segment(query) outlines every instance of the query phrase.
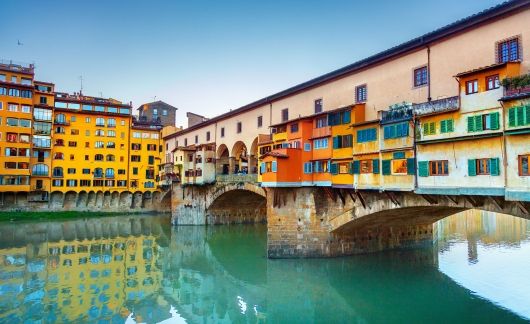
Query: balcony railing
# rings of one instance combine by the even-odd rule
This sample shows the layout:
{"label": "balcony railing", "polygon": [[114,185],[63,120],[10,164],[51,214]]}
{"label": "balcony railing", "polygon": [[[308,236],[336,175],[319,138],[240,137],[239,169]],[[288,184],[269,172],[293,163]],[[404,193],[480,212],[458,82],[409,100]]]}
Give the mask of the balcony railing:
{"label": "balcony railing", "polygon": [[329,126],[325,126],[327,127],[313,128],[312,133],[312,137],[314,138],[331,136],[331,127]]}
{"label": "balcony railing", "polygon": [[52,122],[56,125],[60,125],[67,126],[71,124],[67,121],[63,120],[55,120]]}
{"label": "balcony railing", "polygon": [[454,96],[456,97],[452,97],[441,99],[435,100],[427,102],[417,104],[413,104],[414,114],[419,116],[424,115],[440,113],[451,111],[459,110],[459,96]]}
{"label": "balcony railing", "polygon": [[504,88],[504,96],[508,97],[511,96],[522,94],[530,93],[530,73],[525,75],[515,76],[502,80],[502,84]]}
{"label": "balcony railing", "polygon": [[387,123],[408,120],[413,117],[413,111],[411,103],[404,103],[398,105],[390,106],[389,110],[381,112],[381,123]]}

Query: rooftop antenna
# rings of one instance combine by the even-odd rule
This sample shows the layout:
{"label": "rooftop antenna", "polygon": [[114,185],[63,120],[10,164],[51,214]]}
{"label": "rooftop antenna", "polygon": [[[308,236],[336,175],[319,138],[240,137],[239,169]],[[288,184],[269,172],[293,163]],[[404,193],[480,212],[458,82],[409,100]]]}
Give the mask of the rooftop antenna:
{"label": "rooftop antenna", "polygon": [[103,98],[103,95],[101,91],[99,92],[100,98]]}
{"label": "rooftop antenna", "polygon": [[79,76],[80,82],[80,94],[82,94],[83,86],[83,76],[81,76],[83,75]]}
{"label": "rooftop antenna", "polygon": [[21,40],[17,40],[17,45],[20,46],[25,45],[19,41]]}

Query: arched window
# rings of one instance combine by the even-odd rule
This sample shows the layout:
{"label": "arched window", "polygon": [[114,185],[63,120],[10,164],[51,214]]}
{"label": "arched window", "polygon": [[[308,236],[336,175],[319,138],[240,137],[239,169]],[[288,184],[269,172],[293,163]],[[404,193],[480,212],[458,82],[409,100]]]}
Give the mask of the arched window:
{"label": "arched window", "polygon": [[115,156],[111,154],[108,154],[106,157],[106,161],[110,162],[115,161]]}
{"label": "arched window", "polygon": [[116,122],[114,118],[110,118],[108,119],[107,120],[107,127],[114,127],[116,126]]}
{"label": "arched window", "polygon": [[95,161],[104,161],[104,157],[103,154],[96,154],[95,157]]}
{"label": "arched window", "polygon": [[49,169],[48,165],[44,164],[35,164],[32,169],[32,175],[37,176],[48,176],[49,170]]}
{"label": "arched window", "polygon": [[53,177],[63,177],[63,168],[61,167],[55,167],[53,170]]}
{"label": "arched window", "polygon": [[58,152],[54,153],[54,159],[57,160],[63,160],[64,158],[64,154],[61,152]]}
{"label": "arched window", "polygon": [[98,117],[97,119],[96,117],[96,126],[105,126],[104,118],[102,118]]}
{"label": "arched window", "polygon": [[103,176],[103,169],[101,168],[95,168],[94,171],[94,178],[102,178]]}
{"label": "arched window", "polygon": [[110,168],[107,168],[105,172],[105,177],[108,178],[114,178],[114,169]]}

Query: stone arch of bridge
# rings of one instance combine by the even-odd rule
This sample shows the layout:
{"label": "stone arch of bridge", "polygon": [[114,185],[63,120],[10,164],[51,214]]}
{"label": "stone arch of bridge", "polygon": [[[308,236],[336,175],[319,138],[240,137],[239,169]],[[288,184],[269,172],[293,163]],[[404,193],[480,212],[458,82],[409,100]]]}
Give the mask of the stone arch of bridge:
{"label": "stone arch of bridge", "polygon": [[431,225],[441,219],[466,210],[473,209],[510,215],[523,218],[530,219],[530,202],[505,201],[502,197],[480,196],[461,196],[421,195],[408,193],[386,193],[352,194],[349,204],[346,200],[342,213],[329,217],[330,232],[336,234],[346,234],[354,232],[358,229],[369,230],[386,227],[409,227],[425,225]]}
{"label": "stone arch of bridge", "polygon": [[251,223],[266,223],[267,204],[266,193],[264,189],[252,183],[238,183],[236,184],[229,184],[217,187],[209,194],[206,203],[207,224]]}

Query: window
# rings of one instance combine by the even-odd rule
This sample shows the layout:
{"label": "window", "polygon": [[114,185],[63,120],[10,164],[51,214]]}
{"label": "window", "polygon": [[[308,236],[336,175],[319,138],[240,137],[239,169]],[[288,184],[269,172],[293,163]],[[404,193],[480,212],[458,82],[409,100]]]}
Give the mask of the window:
{"label": "window", "polygon": [[157,149],[157,145],[155,144],[147,144],[147,151],[156,151]]}
{"label": "window", "polygon": [[188,142],[187,138],[185,139],[184,140],[184,146],[188,146]]}
{"label": "window", "polygon": [[25,98],[32,98],[32,92],[29,90],[21,90],[20,93],[20,97]]}
{"label": "window", "polygon": [[472,80],[470,81],[466,81],[466,93],[467,95],[477,93],[478,91],[478,80]]}
{"label": "window", "polygon": [[32,169],[32,175],[37,176],[48,176],[49,170],[48,165],[44,164],[35,164]]}
{"label": "window", "polygon": [[154,156],[148,156],[148,164],[152,165],[153,163],[154,165]]}
{"label": "window", "polygon": [[199,135],[195,135],[194,141],[195,139],[195,144],[198,144],[199,141],[198,136]]}
{"label": "window", "polygon": [[530,105],[526,105],[524,106],[523,105],[519,106],[511,107],[508,111],[508,126],[511,127],[516,127],[530,125]]}
{"label": "window", "polygon": [[168,114],[168,113],[167,109],[163,109],[162,111],[162,115],[165,116],[169,115]]}
{"label": "window", "polygon": [[94,147],[97,148],[104,148],[105,146],[103,141],[97,141],[93,144],[95,144]]}
{"label": "window", "polygon": [[427,122],[423,124],[423,136],[432,135],[436,134],[436,123],[434,122]]}
{"label": "window", "polygon": [[289,117],[288,110],[288,108],[286,108],[281,111],[281,121],[283,122],[288,121]]}
{"label": "window", "polygon": [[324,149],[328,148],[328,138],[321,138],[323,139],[318,139],[314,140],[313,145],[315,150],[320,149]]}
{"label": "window", "polygon": [[83,187],[90,187],[91,183],[91,181],[89,180],[80,180],[80,186]]}
{"label": "window", "polygon": [[375,128],[369,128],[367,129],[358,130],[357,133],[357,143],[362,143],[374,141],[377,139],[377,129]]}
{"label": "window", "polygon": [[66,182],[66,186],[69,187],[76,187],[77,185],[77,180],[67,180]]}
{"label": "window", "polygon": [[9,126],[18,126],[19,124],[19,123],[18,119],[14,118],[8,118],[10,117],[6,118],[6,124]]}
{"label": "window", "polygon": [[309,143],[304,143],[304,151],[309,152],[311,151],[311,144]]}
{"label": "window", "polygon": [[420,177],[437,176],[448,176],[448,160],[440,160],[438,161],[418,161],[418,174]]}
{"label": "window", "polygon": [[328,125],[328,118],[325,116],[321,117],[320,117],[315,120],[315,128],[320,128],[327,127]]}
{"label": "window", "polygon": [[8,104],[8,111],[13,112],[18,112],[18,104]]}
{"label": "window", "polygon": [[359,164],[360,164],[360,173],[363,174],[373,173],[373,161],[371,160],[361,160]]}
{"label": "window", "polygon": [[242,122],[237,122],[237,133],[241,133],[242,131]]}
{"label": "window", "polygon": [[133,167],[132,172],[133,170],[133,175],[138,175],[138,168],[137,167]]}
{"label": "window", "polygon": [[94,160],[97,161],[104,161],[104,157],[103,154],[97,154],[94,156]]}
{"label": "window", "polygon": [[515,37],[510,39],[502,41],[497,43],[497,59],[498,63],[502,63],[519,60],[520,58],[519,37]]}
{"label": "window", "polygon": [[114,169],[112,168],[107,168],[105,171],[105,177],[108,178],[114,178]]}
{"label": "window", "polygon": [[103,176],[103,169],[101,168],[95,168],[94,171],[94,178],[102,178]]}
{"label": "window", "polygon": [[322,112],[323,108],[323,100],[321,99],[316,99],[314,102],[314,113],[318,113]]}
{"label": "window", "polygon": [[468,176],[486,175],[499,176],[500,172],[499,166],[500,166],[500,158],[484,158],[480,159],[468,159]]}
{"label": "window", "polygon": [[67,174],[76,174],[76,169],[74,168],[68,168],[67,170]]}
{"label": "window", "polygon": [[116,127],[116,120],[113,118],[109,118],[107,121],[107,127]]}
{"label": "window", "polygon": [[365,84],[366,85],[361,85],[356,87],[355,90],[355,99],[356,103],[360,103],[368,101],[367,100],[367,85]]}
{"label": "window", "polygon": [[139,132],[133,132],[133,138],[141,138],[141,133]]}
{"label": "window", "polygon": [[63,171],[62,167],[55,167],[53,170],[53,177],[63,177]]}
{"label": "window", "polygon": [[77,147],[77,142],[75,141],[69,141],[68,144],[69,147]]}
{"label": "window", "polygon": [[210,135],[210,131],[207,131],[206,134],[206,141],[210,141],[211,139]]}
{"label": "window", "polygon": [[115,156],[111,154],[108,154],[106,157],[106,161],[109,162],[111,162],[115,161]]}
{"label": "window", "polygon": [[63,160],[64,158],[64,154],[61,152],[58,152],[54,153],[54,159],[57,160]]}
{"label": "window", "polygon": [[485,114],[473,116],[467,116],[467,124],[468,132],[476,132],[486,130],[497,130],[500,128],[499,121],[499,112],[494,112],[496,113]]}
{"label": "window", "polygon": [[131,143],[131,150],[141,150],[141,144],[137,143]]}
{"label": "window", "polygon": [[107,133],[107,137],[116,137],[116,132],[113,130],[108,130]]}
{"label": "window", "polygon": [[40,104],[45,105],[47,105],[47,97],[43,96],[40,96]]}
{"label": "window", "polygon": [[0,81],[4,81],[5,83],[6,79],[6,75],[4,74],[0,74]]}
{"label": "window", "polygon": [[349,124],[351,120],[351,112],[350,110],[347,110],[338,112],[328,114],[328,124],[329,126],[342,125]]}
{"label": "window", "polygon": [[131,162],[140,162],[141,160],[140,156],[138,155],[131,155]]}
{"label": "window", "polygon": [[9,142],[17,142],[18,140],[18,134],[14,133],[7,133],[6,136],[6,141]]}
{"label": "window", "polygon": [[96,126],[105,126],[104,118],[102,118],[98,117],[97,119],[96,117]]}
{"label": "window", "polygon": [[57,187],[62,187],[64,182],[62,179],[55,179],[53,180],[52,181],[52,186]]}
{"label": "window", "polygon": [[294,123],[290,125],[290,132],[293,133],[297,133],[299,129],[299,125],[298,123]]}
{"label": "window", "polygon": [[31,85],[32,83],[31,79],[23,78],[21,78],[21,84],[26,85]]}
{"label": "window", "polygon": [[33,113],[34,118],[38,120],[47,121],[51,121],[52,119],[52,111],[48,109],[36,108],[34,108]]}
{"label": "window", "polygon": [[262,127],[263,123],[263,118],[262,116],[258,116],[257,119],[257,127],[260,128]]}
{"label": "window", "polygon": [[414,87],[418,87],[423,86],[428,84],[428,71],[427,66],[423,66],[414,70]]}
{"label": "window", "polygon": [[440,121],[440,132],[443,133],[449,133],[454,131],[454,120],[452,119],[446,119],[448,120],[444,120]]}
{"label": "window", "polygon": [[[223,137],[225,136],[225,128],[223,127],[221,127],[220,132],[220,136]],[[186,141],[187,141],[185,138],[185,146],[187,146],[187,145]]]}
{"label": "window", "polygon": [[155,107],[153,110],[153,115],[158,115],[158,111]]}
{"label": "window", "polygon": [[9,89],[8,92],[9,96],[18,97],[20,96],[20,90],[16,89]]}
{"label": "window", "polygon": [[392,174],[395,175],[406,175],[407,173],[407,160],[405,159],[397,159],[391,161],[392,169]]}
{"label": "window", "polygon": [[500,87],[499,76],[500,75],[494,75],[486,77],[486,90],[491,90],[496,89]]}
{"label": "window", "polygon": [[312,163],[310,162],[304,162],[303,168],[303,172],[306,174],[308,174],[312,173]]}
{"label": "window", "polygon": [[124,169],[118,169],[118,175],[125,175],[126,174],[126,170]]}
{"label": "window", "polygon": [[518,157],[519,163],[519,175],[522,176],[530,176],[529,162],[530,158],[530,154],[525,154],[527,155],[521,155]]}
{"label": "window", "polygon": [[90,174],[90,169],[86,168],[82,169],[82,174]]}
{"label": "window", "polygon": [[393,125],[389,125],[384,127],[384,139],[391,139],[405,137],[409,135],[409,126],[408,122],[404,122],[404,123],[395,124]]}
{"label": "window", "polygon": [[352,147],[353,143],[353,136],[351,135],[339,135],[334,137],[333,138],[333,149],[338,149],[343,148]]}

